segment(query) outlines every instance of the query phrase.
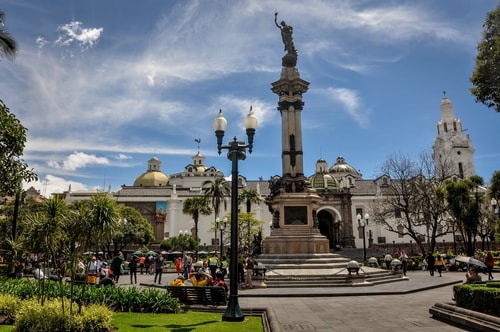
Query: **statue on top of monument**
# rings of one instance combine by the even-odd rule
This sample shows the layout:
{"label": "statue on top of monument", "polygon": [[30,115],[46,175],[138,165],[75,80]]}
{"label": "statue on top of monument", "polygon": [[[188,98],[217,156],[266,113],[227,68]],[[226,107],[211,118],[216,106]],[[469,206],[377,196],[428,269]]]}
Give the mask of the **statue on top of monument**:
{"label": "statue on top of monument", "polygon": [[287,53],[296,57],[297,57],[297,52],[293,42],[292,36],[293,32],[293,27],[288,25],[283,20],[279,25],[277,21],[278,12],[275,12],[275,25],[281,30],[281,34],[284,45],[284,50],[288,52]]}

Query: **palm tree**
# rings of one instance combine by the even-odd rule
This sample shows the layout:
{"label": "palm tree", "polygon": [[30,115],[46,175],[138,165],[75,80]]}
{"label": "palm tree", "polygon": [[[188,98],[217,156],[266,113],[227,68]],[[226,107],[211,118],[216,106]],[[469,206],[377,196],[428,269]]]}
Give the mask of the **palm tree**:
{"label": "palm tree", "polygon": [[[243,189],[239,194],[238,199],[239,204],[246,203],[246,211],[247,213],[251,213],[251,205],[260,203],[262,200],[260,196],[260,195],[256,189],[252,189],[248,190],[247,189]],[[250,243],[250,238],[251,234],[250,229],[250,219],[248,220],[247,229],[247,241],[249,245]]]}
{"label": "palm tree", "polygon": [[208,206],[206,197],[192,197],[185,200],[183,204],[183,208],[182,212],[187,215],[191,216],[193,218],[195,226],[195,232],[194,236],[197,242],[198,240],[198,223],[200,214],[203,215],[210,215],[212,212],[211,208]]}
{"label": "palm tree", "polygon": [[[215,217],[214,222],[219,217],[220,207],[222,203],[224,206],[224,210],[227,210],[227,202],[224,197],[231,197],[231,188],[230,183],[223,178],[219,177],[214,180],[205,180],[202,185],[204,191],[205,197],[211,201],[212,208],[214,209]],[[215,240],[217,237],[217,228],[215,231]],[[232,180],[237,181],[237,178]]]}
{"label": "palm tree", "polygon": [[93,196],[90,201],[88,201],[88,227],[87,232],[88,236],[86,245],[89,250],[93,244],[98,249],[99,244],[111,242],[113,232],[118,223],[119,218],[118,209],[116,202],[112,200],[105,194],[98,194]]}
{"label": "palm tree", "polygon": [[4,12],[0,11],[0,56],[4,56],[9,59],[13,59],[14,58],[17,51],[17,44],[13,37],[4,29],[3,30],[4,20],[4,16],[5,16]]}

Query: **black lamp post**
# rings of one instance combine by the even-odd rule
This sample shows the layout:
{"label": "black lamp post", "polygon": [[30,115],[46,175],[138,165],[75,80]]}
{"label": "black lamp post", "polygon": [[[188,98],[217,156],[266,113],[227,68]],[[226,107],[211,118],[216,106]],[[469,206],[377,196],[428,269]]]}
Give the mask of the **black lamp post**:
{"label": "black lamp post", "polygon": [[224,117],[221,110],[216,118],[213,122],[213,126],[217,140],[217,145],[219,156],[223,149],[228,150],[227,157],[232,162],[231,201],[231,215],[230,264],[230,290],[228,306],[222,317],[222,321],[244,321],[244,315],[239,307],[238,298],[238,281],[237,283],[238,268],[237,264],[238,254],[238,160],[244,160],[246,157],[246,147],[251,154],[253,146],[253,139],[257,125],[257,119],[253,113],[251,106],[249,112],[244,121],[244,125],[248,139],[248,144],[238,141],[236,137],[227,145],[223,147],[222,142],[227,125],[227,121]]}
{"label": "black lamp post", "polygon": [[362,229],[363,233],[363,249],[364,257],[364,261],[365,263],[367,259],[366,250],[366,241],[365,228],[368,223],[369,217],[368,213],[365,213],[364,218],[363,220],[361,214],[357,214],[357,218],[358,224]]}
{"label": "black lamp post", "polygon": [[227,224],[227,219],[225,216],[222,221],[218,218],[216,220],[216,229],[219,228],[220,232],[220,262],[222,262],[223,252],[223,231],[224,231]]}

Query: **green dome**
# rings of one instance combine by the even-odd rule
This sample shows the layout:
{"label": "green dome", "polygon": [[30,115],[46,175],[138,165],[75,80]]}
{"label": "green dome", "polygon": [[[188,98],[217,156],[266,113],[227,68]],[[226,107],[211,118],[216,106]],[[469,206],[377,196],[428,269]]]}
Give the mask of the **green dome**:
{"label": "green dome", "polygon": [[311,186],[311,188],[318,189],[339,189],[339,186],[340,187],[338,182],[332,175],[324,173],[316,173],[315,175],[311,176],[310,180]]}

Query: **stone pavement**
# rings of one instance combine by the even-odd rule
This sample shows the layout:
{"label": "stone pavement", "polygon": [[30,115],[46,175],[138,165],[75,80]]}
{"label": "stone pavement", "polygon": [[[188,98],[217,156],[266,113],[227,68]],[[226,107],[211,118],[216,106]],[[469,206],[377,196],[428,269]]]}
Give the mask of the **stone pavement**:
{"label": "stone pavement", "polygon": [[[372,286],[358,287],[285,288],[259,288],[239,290],[239,304],[244,313],[249,313],[266,307],[272,331],[329,331],[333,332],[340,331],[381,331],[386,332],[399,331],[466,331],[468,330],[433,318],[429,313],[429,308],[437,302],[451,302],[453,285],[461,282],[464,278],[464,272],[451,272],[443,273],[441,278],[437,276],[431,277],[427,271],[408,271],[407,280]],[[155,276],[138,274],[138,283],[152,283]],[[130,286],[130,279],[128,275],[120,276],[119,286]],[[163,274],[162,284],[166,284],[175,278],[175,273]]]}

